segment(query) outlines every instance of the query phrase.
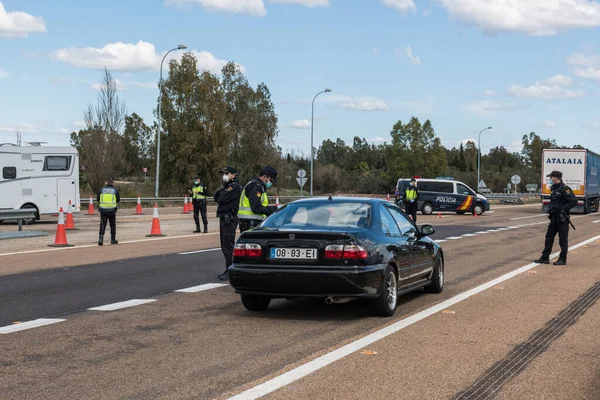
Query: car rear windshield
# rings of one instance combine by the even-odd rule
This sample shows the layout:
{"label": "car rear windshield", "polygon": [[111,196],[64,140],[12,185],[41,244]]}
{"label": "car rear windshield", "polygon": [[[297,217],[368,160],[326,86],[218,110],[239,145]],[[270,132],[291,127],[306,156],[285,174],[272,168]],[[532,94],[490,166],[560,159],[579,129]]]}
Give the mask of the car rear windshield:
{"label": "car rear windshield", "polygon": [[370,223],[372,214],[370,205],[366,203],[356,202],[333,202],[325,201],[323,202],[316,202],[291,204],[269,217],[262,225],[263,227],[282,228],[326,227],[331,228],[340,227],[344,228],[351,227],[367,227]]}

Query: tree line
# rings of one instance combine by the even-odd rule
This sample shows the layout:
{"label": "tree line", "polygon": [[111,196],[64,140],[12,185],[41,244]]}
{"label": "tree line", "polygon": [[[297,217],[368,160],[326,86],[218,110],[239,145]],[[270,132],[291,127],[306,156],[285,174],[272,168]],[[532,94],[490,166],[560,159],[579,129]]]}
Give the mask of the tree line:
{"label": "tree line", "polygon": [[[280,176],[274,193],[289,194],[299,191],[296,171],[301,168],[308,170],[311,161],[307,156],[285,153],[276,145],[278,118],[266,83],[252,87],[237,65],[231,61],[224,66],[219,76],[206,71],[199,71],[196,57],[191,53],[185,53],[180,61],[170,60],[168,78],[163,81],[161,101],[160,196],[178,196],[184,193],[194,175],[198,174],[215,190],[221,183],[217,170],[231,164],[240,170],[240,180],[245,183],[267,163],[277,167]],[[347,193],[378,194],[393,193],[398,178],[451,176],[466,183],[474,189],[477,185],[477,144],[470,141],[453,148],[444,147],[435,132],[432,122],[413,117],[406,121],[396,121],[389,133],[389,143],[372,144],[357,135],[350,144],[339,138],[335,140],[328,139],[315,149],[314,193]],[[90,104],[84,111],[86,128],[71,134],[71,142],[80,152],[81,184],[96,192],[109,174],[124,180],[139,180],[143,166],[149,168],[150,184],[155,173],[157,122],[147,123],[135,112],[129,113],[118,97],[116,82],[110,71],[105,68],[96,105]],[[481,177],[493,192],[502,192],[514,173],[522,177],[519,190],[524,191],[527,183],[540,184],[542,148],[560,148],[555,140],[542,138],[533,131],[522,137],[522,152],[511,152],[501,146],[481,155]],[[158,116],[158,99],[154,117]]]}

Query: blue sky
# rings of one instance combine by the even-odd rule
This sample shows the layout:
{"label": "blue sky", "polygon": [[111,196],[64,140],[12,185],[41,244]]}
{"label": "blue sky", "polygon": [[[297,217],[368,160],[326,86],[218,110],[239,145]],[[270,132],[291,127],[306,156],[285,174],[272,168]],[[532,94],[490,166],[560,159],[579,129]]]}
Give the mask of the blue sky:
{"label": "blue sky", "polygon": [[600,153],[600,2],[589,0],[369,0],[60,0],[0,0],[0,142],[15,142],[15,130],[20,130],[24,141],[45,141],[52,145],[69,144],[69,133],[82,127],[83,109],[97,98],[94,84],[98,84],[105,64],[119,81],[120,95],[130,112],[136,112],[151,124],[156,103],[160,61],[165,52],[181,43],[199,55],[202,67],[215,72],[229,59],[241,65],[253,86],[264,81],[270,88],[280,123],[278,143],[284,150],[310,151],[310,101],[319,91],[330,87],[333,92],[320,95],[315,104],[314,140],[317,147],[325,138],[351,140],[356,135],[377,143],[389,140],[389,133],[396,120],[406,121],[412,116],[431,120],[437,134],[449,148],[467,139],[476,139],[481,128],[493,127],[482,135],[482,151],[501,145],[518,152],[522,135],[532,131],[566,145],[580,144]]}

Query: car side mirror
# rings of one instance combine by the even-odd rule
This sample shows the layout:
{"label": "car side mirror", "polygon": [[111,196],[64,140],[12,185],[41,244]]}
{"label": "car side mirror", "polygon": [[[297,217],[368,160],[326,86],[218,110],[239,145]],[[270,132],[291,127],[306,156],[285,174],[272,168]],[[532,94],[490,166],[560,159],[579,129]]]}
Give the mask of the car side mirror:
{"label": "car side mirror", "polygon": [[435,230],[433,226],[429,225],[423,225],[420,230],[421,231],[421,235],[425,236],[429,236],[434,234],[435,232]]}

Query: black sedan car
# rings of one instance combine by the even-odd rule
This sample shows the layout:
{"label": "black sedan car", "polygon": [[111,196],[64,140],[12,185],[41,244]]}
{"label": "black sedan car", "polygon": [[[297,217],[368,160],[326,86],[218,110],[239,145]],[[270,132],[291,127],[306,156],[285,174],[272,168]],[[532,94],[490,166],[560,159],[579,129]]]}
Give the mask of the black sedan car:
{"label": "black sedan car", "polygon": [[243,233],[236,242],[233,265],[229,269],[230,284],[241,297],[243,305],[250,311],[266,310],[272,298],[324,298],[327,304],[358,298],[370,299],[376,315],[388,317],[394,314],[399,296],[421,288],[430,293],[441,293],[444,283],[444,257],[441,247],[428,236],[435,232],[432,226],[424,225],[419,229],[399,207],[385,200],[365,198],[328,197],[299,200],[286,205],[270,216],[258,227]]}

